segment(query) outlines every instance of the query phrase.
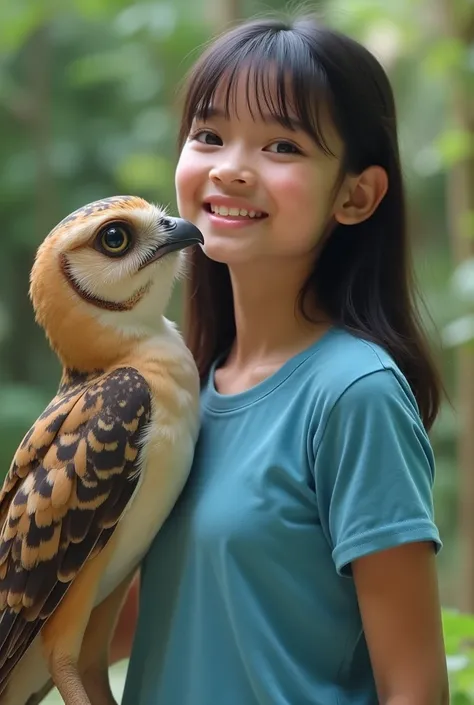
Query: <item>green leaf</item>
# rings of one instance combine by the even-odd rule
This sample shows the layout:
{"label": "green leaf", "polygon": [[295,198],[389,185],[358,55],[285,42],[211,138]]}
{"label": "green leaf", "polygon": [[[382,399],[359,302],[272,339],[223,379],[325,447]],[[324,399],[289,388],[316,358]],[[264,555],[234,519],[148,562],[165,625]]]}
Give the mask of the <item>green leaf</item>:
{"label": "green leaf", "polygon": [[159,190],[167,187],[173,175],[173,168],[170,162],[158,155],[148,154],[132,154],[121,162],[117,170],[116,175],[118,183],[124,192],[135,193],[140,193],[145,190]]}
{"label": "green leaf", "polygon": [[461,68],[465,62],[467,49],[461,40],[454,37],[448,37],[437,40],[430,44],[429,50],[422,63],[424,70],[430,75],[438,77],[450,75],[453,71]]}
{"label": "green leaf", "polygon": [[51,2],[28,2],[24,0],[21,2],[10,2],[6,1],[2,3],[0,29],[0,46],[2,52],[13,51],[17,49],[23,45],[32,33],[46,21],[51,15]]}
{"label": "green leaf", "polygon": [[435,143],[435,147],[438,151],[446,168],[451,168],[459,162],[470,157],[473,153],[473,139],[472,135],[468,130],[456,129],[448,129],[439,136]]}
{"label": "green leaf", "polygon": [[[138,41],[133,43],[122,43],[119,48],[93,53],[88,53],[70,64],[67,72],[73,86],[82,87],[94,86],[101,83],[112,82],[122,83],[128,79],[142,84],[145,78],[153,87],[161,73],[155,69],[153,74],[146,54]],[[156,87],[152,94],[148,88],[148,98],[156,93]]]}
{"label": "green leaf", "polygon": [[458,691],[451,694],[451,705],[473,705],[474,700],[468,696],[465,692]]}
{"label": "green leaf", "polygon": [[73,0],[73,4],[77,12],[86,19],[97,21],[102,19],[111,18],[115,15],[116,11],[129,5],[129,0]]}
{"label": "green leaf", "polygon": [[443,609],[443,628],[450,638],[457,640],[458,648],[461,643],[465,643],[470,639],[474,639],[474,615],[467,614],[451,609]]}

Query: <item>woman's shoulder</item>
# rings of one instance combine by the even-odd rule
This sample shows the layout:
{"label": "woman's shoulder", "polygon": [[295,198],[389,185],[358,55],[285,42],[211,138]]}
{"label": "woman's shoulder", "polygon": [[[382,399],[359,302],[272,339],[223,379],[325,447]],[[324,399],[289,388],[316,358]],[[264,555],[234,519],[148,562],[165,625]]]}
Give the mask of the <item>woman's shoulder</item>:
{"label": "woman's shoulder", "polygon": [[369,422],[382,433],[398,419],[423,433],[423,426],[416,398],[405,376],[389,352],[379,344],[340,329],[333,332],[311,364],[310,358],[304,372],[305,382],[301,379],[299,385],[301,401],[305,401],[304,407],[308,415],[308,430],[317,446],[331,420],[331,428],[344,428],[347,432]]}
{"label": "woman's shoulder", "polygon": [[410,387],[403,373],[390,353],[382,345],[340,328],[334,328],[325,338],[319,350],[315,348],[317,355],[309,356],[305,371],[308,385],[312,387],[314,392],[327,398],[328,402],[337,400],[350,389],[354,389],[352,396],[361,400],[365,395],[384,394],[392,395],[397,391],[412,398]]}

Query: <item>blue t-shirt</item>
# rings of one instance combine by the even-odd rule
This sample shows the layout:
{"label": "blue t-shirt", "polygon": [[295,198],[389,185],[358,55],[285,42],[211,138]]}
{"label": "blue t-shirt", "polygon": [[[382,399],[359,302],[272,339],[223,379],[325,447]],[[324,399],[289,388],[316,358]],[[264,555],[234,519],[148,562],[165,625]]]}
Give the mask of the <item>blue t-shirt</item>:
{"label": "blue t-shirt", "polygon": [[313,345],[288,361],[272,376],[246,392],[223,396],[214,389],[214,367],[202,392],[202,425],[190,478],[174,510],[157,537],[143,565],[140,614],[123,701],[124,705],[376,705],[377,698],[350,565],[356,558],[411,541],[431,541],[437,551],[441,544],[433,518],[432,489],[434,466],[432,451],[408,383],[392,360],[381,348],[334,328]]}

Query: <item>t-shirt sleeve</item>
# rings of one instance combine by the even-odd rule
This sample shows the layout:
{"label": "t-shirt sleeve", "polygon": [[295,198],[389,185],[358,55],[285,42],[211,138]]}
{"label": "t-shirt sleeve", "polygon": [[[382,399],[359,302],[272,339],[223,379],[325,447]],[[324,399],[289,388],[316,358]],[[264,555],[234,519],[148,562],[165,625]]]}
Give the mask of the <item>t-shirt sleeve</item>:
{"label": "t-shirt sleeve", "polygon": [[350,563],[362,556],[410,542],[421,541],[432,541],[437,552],[442,545],[433,517],[433,504],[434,460],[431,446],[411,393],[390,369],[381,369],[364,376],[351,384],[339,398],[330,412],[319,439],[315,439],[315,488],[322,527],[331,546],[334,563],[339,574],[351,575]]}

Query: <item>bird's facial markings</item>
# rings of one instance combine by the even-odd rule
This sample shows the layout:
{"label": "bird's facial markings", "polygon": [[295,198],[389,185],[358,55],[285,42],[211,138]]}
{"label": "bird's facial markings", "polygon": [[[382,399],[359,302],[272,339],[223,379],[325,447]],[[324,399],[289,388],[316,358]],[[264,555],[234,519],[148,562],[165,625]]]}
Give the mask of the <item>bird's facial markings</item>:
{"label": "bird's facial markings", "polygon": [[75,221],[85,219],[96,214],[102,213],[112,208],[119,207],[123,205],[128,205],[132,202],[136,202],[136,198],[132,196],[115,196],[108,198],[102,199],[82,206],[71,213],[62,220],[60,222],[52,232],[66,225],[69,225]]}
{"label": "bird's facial markings", "polygon": [[120,302],[103,299],[87,292],[82,289],[71,273],[67,258],[65,254],[61,252],[60,257],[60,268],[66,280],[76,293],[85,301],[99,308],[112,311],[131,311],[149,291],[152,284],[151,280],[145,285],[136,290],[129,299]]}
{"label": "bird's facial markings", "polygon": [[[115,312],[130,311],[147,295],[155,280],[151,278],[132,293],[127,300],[117,301],[115,295],[108,296],[107,293],[92,293],[87,285],[82,283],[81,273],[77,274],[69,257],[76,250],[83,250],[85,246],[91,249],[108,260],[128,257],[135,249],[138,242],[138,231],[127,215],[136,209],[150,208],[150,204],[135,196],[116,196],[90,203],[78,209],[66,217],[51,231],[50,235],[65,228],[85,223],[96,215],[100,220],[100,224],[96,224],[93,231],[86,242],[71,244],[68,252],[65,250],[59,254],[59,263],[60,269],[70,287],[84,300],[98,308]],[[152,252],[137,253],[136,260],[140,265],[137,271],[157,259],[156,254],[161,242],[152,244]],[[168,219],[163,217],[153,224],[166,230],[169,229]]]}

